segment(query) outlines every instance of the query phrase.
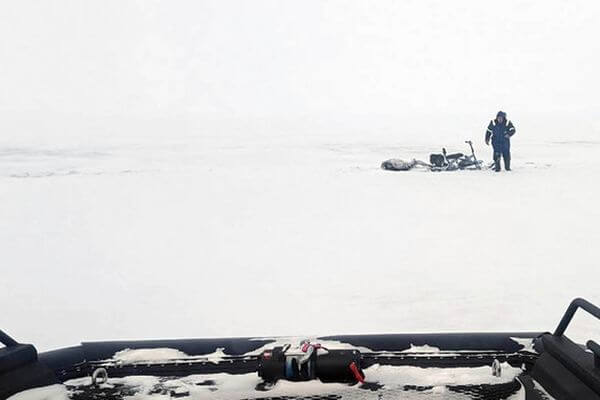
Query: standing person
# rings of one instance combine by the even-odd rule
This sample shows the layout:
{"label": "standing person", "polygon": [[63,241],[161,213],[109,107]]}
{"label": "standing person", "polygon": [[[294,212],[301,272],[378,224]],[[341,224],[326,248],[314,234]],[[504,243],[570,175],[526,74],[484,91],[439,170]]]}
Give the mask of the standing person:
{"label": "standing person", "polygon": [[501,156],[504,160],[505,171],[511,171],[510,164],[511,157],[510,150],[510,138],[514,135],[516,131],[511,121],[506,120],[506,113],[502,111],[499,111],[495,120],[490,121],[486,132],[485,139],[486,144],[489,145],[490,139],[492,143],[494,154],[493,153],[495,171],[497,172],[501,171],[500,160]]}

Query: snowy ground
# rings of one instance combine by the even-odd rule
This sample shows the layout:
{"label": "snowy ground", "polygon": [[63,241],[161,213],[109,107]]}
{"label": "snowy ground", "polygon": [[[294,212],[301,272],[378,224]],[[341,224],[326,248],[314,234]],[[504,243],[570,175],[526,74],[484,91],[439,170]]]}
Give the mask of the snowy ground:
{"label": "snowy ground", "polygon": [[[423,158],[439,148],[427,142],[399,143],[391,137],[344,139],[334,135],[280,139],[253,137],[243,141],[202,137],[128,143],[124,140],[96,145],[8,145],[0,147],[0,251],[2,268],[0,284],[1,329],[44,350],[96,339],[282,335],[393,332],[553,330],[569,301],[578,295],[600,304],[598,249],[600,234],[598,141],[555,141],[532,143],[514,142],[514,171],[510,173],[475,172],[433,173],[417,171],[392,173],[380,170],[378,165],[386,158]],[[600,338],[600,324],[579,314],[569,332],[577,339]],[[490,150],[478,143],[479,155],[489,160]],[[465,151],[459,142],[448,150]]]}

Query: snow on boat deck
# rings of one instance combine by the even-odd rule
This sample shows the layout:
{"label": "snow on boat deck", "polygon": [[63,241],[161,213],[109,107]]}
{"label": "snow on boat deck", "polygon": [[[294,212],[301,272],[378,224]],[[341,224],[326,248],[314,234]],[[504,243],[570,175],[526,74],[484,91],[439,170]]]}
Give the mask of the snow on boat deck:
{"label": "snow on boat deck", "polygon": [[[211,399],[227,399],[278,398],[303,399],[308,398],[361,399],[404,398],[410,399],[431,398],[465,400],[475,398],[468,393],[482,391],[481,386],[497,386],[496,390],[514,394],[511,399],[524,399],[515,380],[522,371],[503,362],[501,378],[492,376],[492,367],[464,368],[422,368],[406,366],[398,367],[374,365],[365,370],[366,377],[380,385],[377,390],[333,383],[281,381],[267,391],[254,390],[261,381],[255,373],[238,375],[216,374],[191,375],[183,378],[175,378],[148,376],[133,376],[122,378],[112,378],[96,387],[92,386],[90,377],[68,381],[63,385],[55,385],[26,391],[13,396],[9,400],[56,400],[83,399],[109,396],[114,399],[125,398],[146,399],[150,400],[168,398]],[[470,386],[469,390],[459,387]]]}

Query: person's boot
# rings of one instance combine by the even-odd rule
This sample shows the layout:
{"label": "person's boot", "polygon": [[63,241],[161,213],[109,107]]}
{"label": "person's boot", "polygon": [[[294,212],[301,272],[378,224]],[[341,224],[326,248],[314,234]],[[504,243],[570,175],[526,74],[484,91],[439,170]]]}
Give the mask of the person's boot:
{"label": "person's boot", "polygon": [[496,172],[500,172],[501,168],[500,164],[500,160],[501,154],[499,153],[494,153],[494,169]]}
{"label": "person's boot", "polygon": [[505,157],[504,160],[505,170],[507,171],[511,171],[510,162],[510,155],[509,157]]}

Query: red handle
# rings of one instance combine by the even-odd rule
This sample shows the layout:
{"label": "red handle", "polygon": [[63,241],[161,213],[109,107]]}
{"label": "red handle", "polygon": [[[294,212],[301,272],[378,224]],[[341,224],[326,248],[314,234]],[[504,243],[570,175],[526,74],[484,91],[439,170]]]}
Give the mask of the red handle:
{"label": "red handle", "polygon": [[355,378],[358,382],[363,383],[365,382],[364,377],[364,376],[358,368],[355,362],[352,362],[349,366],[349,367]]}

